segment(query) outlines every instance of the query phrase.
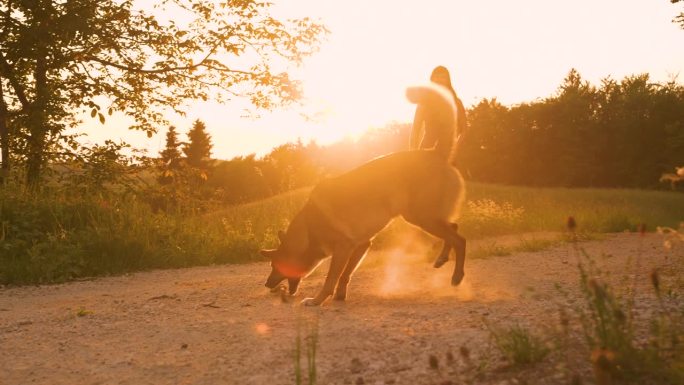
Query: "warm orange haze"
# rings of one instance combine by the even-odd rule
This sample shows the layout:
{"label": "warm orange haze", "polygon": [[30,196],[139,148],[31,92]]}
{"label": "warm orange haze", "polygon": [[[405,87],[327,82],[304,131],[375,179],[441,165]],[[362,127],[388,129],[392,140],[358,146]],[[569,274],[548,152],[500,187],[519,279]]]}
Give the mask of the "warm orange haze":
{"label": "warm orange haze", "polygon": [[[536,0],[488,2],[427,0],[423,1],[373,1],[291,0],[275,2],[278,16],[320,18],[331,31],[319,53],[305,61],[302,67],[294,70],[294,74],[304,80],[304,106],[286,111],[260,112],[261,118],[256,120],[245,118],[246,101],[237,99],[225,105],[198,103],[188,108],[188,118],[172,117],[180,132],[186,132],[193,120],[204,119],[214,140],[214,156],[224,159],[251,153],[264,154],[276,145],[301,139],[327,143],[349,136],[355,137],[370,127],[381,127],[391,122],[411,122],[413,107],[404,98],[404,87],[427,81],[431,68],[441,64],[450,68],[456,92],[468,108],[483,98],[495,98],[507,105],[530,101],[551,96],[570,69],[575,67],[584,78],[595,84],[609,76],[615,79],[634,74],[651,73],[652,80],[663,82],[676,78],[684,68],[684,46],[679,28],[671,22],[677,11],[666,1],[618,0],[563,2]],[[164,144],[163,128],[149,141],[144,133],[129,133],[125,128],[127,120],[112,119],[103,127],[95,120],[84,118],[90,141],[120,137],[155,154]],[[302,112],[317,120],[312,122],[301,117]]]}
{"label": "warm orange haze", "polygon": [[684,0],[517,1],[377,0],[183,0],[0,0],[0,385],[147,384],[362,385],[665,385],[684,384],[684,81]]}

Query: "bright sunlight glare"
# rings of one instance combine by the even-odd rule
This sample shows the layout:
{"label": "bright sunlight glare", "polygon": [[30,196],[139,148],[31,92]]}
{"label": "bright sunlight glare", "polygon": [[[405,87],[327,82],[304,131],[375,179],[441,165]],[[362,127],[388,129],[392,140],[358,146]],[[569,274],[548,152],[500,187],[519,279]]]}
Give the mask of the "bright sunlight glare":
{"label": "bright sunlight glare", "polygon": [[[355,138],[370,127],[381,127],[393,122],[409,123],[412,119],[413,107],[404,98],[404,89],[408,85],[427,81],[432,68],[442,64],[449,68],[456,91],[467,107],[484,98],[496,98],[504,104],[514,104],[551,96],[571,68],[576,68],[583,77],[594,84],[609,76],[616,80],[628,75],[649,72],[654,81],[671,81],[684,67],[684,49],[676,50],[671,47],[684,47],[684,33],[671,21],[677,11],[668,1],[622,0],[559,2],[535,0],[485,2],[426,0],[420,1],[360,0],[342,1],[324,0],[280,0],[273,7],[274,16],[319,18],[332,31],[318,54],[308,59],[301,68],[290,69],[294,76],[304,81],[305,98],[301,107],[260,113],[260,118],[246,118],[244,110],[249,107],[245,101],[235,100],[224,106],[209,102],[190,105],[187,117],[169,117],[182,135],[196,118],[205,121],[214,143],[214,157],[223,159],[253,153],[263,155],[279,144],[301,140],[326,144],[345,138]],[[104,127],[86,117],[87,142],[99,142],[107,138],[118,137],[155,155],[164,144],[165,127],[160,127],[158,134],[149,140],[144,133],[130,132],[124,128],[131,122],[122,117],[112,117]]]}

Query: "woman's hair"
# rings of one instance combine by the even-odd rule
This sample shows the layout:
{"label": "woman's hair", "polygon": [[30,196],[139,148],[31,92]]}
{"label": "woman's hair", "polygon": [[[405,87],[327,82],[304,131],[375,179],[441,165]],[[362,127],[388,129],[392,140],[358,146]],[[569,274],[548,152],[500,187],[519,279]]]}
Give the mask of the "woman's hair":
{"label": "woman's hair", "polygon": [[[445,66],[438,66],[433,69],[430,77],[430,81],[435,82],[444,86],[450,91],[454,98],[454,102],[456,102],[458,98],[456,93],[452,86],[451,81],[450,74],[448,70]],[[442,82],[436,82],[437,78],[441,78]]]}
{"label": "woman's hair", "polygon": [[436,77],[441,77],[445,79],[446,84],[443,84],[449,88],[452,88],[450,76],[450,74],[447,68],[443,66],[438,66],[433,69],[429,80],[434,81],[438,78]]}
{"label": "woman's hair", "polygon": [[430,81],[434,82],[443,86],[447,88],[452,95],[455,103],[456,103],[458,112],[458,127],[456,133],[460,135],[465,131],[466,127],[466,121],[465,110],[462,103],[458,97],[451,83],[451,78],[448,70],[445,66],[441,66],[441,65],[434,68],[432,72],[430,77]]}

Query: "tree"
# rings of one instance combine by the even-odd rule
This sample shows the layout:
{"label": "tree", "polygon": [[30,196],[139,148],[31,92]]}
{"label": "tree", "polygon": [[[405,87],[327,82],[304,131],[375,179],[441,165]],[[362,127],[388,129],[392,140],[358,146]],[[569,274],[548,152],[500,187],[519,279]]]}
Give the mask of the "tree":
{"label": "tree", "polygon": [[[684,28],[684,12],[680,12],[673,20],[673,22],[678,23],[683,30]],[[681,2],[683,0],[671,0],[672,5],[673,4]]]}
{"label": "tree", "polygon": [[210,135],[206,132],[206,125],[199,119],[194,122],[192,127],[188,134],[188,138],[189,142],[185,144],[183,151],[186,156],[188,165],[200,169],[205,170],[207,169],[210,158],[212,146]]}
{"label": "tree", "polygon": [[264,198],[273,194],[263,174],[262,169],[265,163],[263,160],[257,160],[254,154],[242,157],[236,157],[228,161],[218,161],[214,171],[207,181],[207,184],[214,189],[220,191],[218,195],[225,203],[242,203]]}
{"label": "tree", "polygon": [[166,147],[160,152],[161,168],[162,174],[159,179],[160,183],[167,183],[172,180],[180,165],[181,155],[179,148],[180,146],[174,126],[170,126],[166,135]]}
{"label": "tree", "polygon": [[469,111],[468,117],[471,128],[470,135],[462,144],[457,155],[459,167],[467,177],[483,182],[543,186],[634,187],[657,187],[660,175],[680,166],[684,147],[684,88],[673,80],[665,84],[653,83],[647,74],[629,76],[619,81],[608,78],[603,79],[600,87],[594,87],[582,78],[576,70],[570,70],[555,94],[547,98],[506,108],[494,101],[483,100]]}
{"label": "tree", "polygon": [[58,137],[63,130],[78,123],[76,112],[83,109],[104,123],[106,114],[118,111],[135,118],[136,123],[131,128],[145,130],[150,136],[160,124],[168,124],[163,114],[169,110],[183,114],[188,101],[213,99],[221,102],[234,97],[247,97],[255,107],[270,108],[295,101],[299,96],[299,83],[288,76],[285,64],[297,63],[317,49],[325,27],[307,18],[281,22],[270,15],[270,4],[254,0],[159,0],[153,9],[135,9],[135,0],[43,0],[21,1],[1,0],[0,5],[0,85],[4,91],[0,105],[8,105],[6,115],[17,121],[24,133],[21,138],[26,147],[27,183],[38,184],[42,167],[49,155],[50,138]]}
{"label": "tree", "polygon": [[166,138],[166,144],[165,149],[160,152],[160,156],[163,163],[168,165],[172,168],[177,165],[180,159],[180,152],[179,148],[180,144],[177,138],[177,134],[174,126],[170,126],[167,133]]}

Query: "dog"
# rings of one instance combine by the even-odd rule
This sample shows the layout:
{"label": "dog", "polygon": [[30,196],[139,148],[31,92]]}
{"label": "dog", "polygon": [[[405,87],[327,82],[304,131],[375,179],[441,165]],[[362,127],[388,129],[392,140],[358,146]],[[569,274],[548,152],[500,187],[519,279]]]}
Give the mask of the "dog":
{"label": "dog", "polygon": [[[349,280],[370,247],[372,238],[396,217],[401,216],[408,222],[445,241],[439,260],[447,260],[451,249],[455,250],[456,262],[451,281],[452,285],[457,285],[463,280],[466,249],[466,240],[459,235],[452,219],[458,212],[464,198],[464,182],[460,172],[451,165],[452,153],[432,149],[397,152],[377,158],[342,175],[320,182],[312,191],[308,200],[292,220],[286,232],[278,232],[280,243],[277,249],[261,250],[262,255],[271,259],[271,272],[265,285],[273,290],[287,278],[290,294],[294,295],[302,278],[307,277],[327,256],[332,256],[328,273],[323,286],[316,296],[302,300],[303,305],[318,306],[332,296],[337,300],[346,300]],[[413,103],[427,103],[446,112],[451,124],[456,124],[456,107],[447,90],[439,85],[430,84],[408,88],[405,95]]]}

